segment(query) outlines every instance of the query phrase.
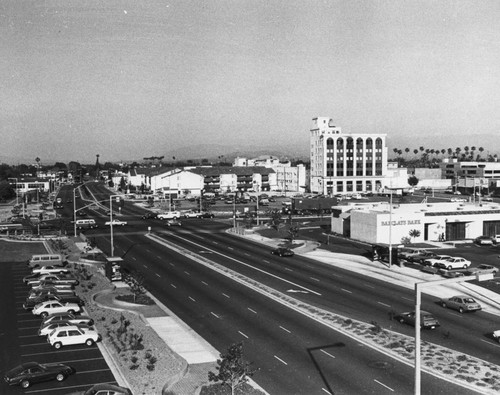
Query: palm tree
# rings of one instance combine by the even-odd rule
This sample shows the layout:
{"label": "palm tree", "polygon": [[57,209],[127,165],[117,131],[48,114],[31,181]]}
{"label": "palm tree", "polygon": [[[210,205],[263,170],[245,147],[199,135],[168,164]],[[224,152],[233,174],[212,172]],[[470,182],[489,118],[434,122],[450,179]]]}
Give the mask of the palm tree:
{"label": "palm tree", "polygon": [[446,151],[447,150],[443,148],[444,149],[441,149],[442,156],[443,155],[445,155]]}
{"label": "palm tree", "polygon": [[453,152],[452,148],[448,148],[448,150],[447,151],[449,156],[452,156]]}
{"label": "palm tree", "polygon": [[417,155],[419,151],[418,149],[414,149],[413,153],[415,154],[413,155]]}
{"label": "palm tree", "polygon": [[479,155],[478,153],[478,159],[482,153],[483,153],[484,149],[483,147],[479,147],[478,150],[480,153]]}
{"label": "palm tree", "polygon": [[410,149],[409,148],[405,148],[405,152],[407,155],[410,151]]}

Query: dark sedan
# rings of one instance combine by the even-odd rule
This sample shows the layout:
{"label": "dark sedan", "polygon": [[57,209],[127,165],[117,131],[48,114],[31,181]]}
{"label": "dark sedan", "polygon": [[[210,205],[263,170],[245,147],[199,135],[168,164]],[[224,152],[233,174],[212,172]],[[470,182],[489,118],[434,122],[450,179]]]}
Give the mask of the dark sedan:
{"label": "dark sedan", "polygon": [[58,295],[44,294],[40,296],[35,298],[27,298],[22,307],[26,310],[30,310],[34,308],[34,306],[40,303],[51,300],[58,301],[62,303],[75,303],[81,306],[84,305],[84,301],[81,298],[74,294],[64,295]]}
{"label": "dark sedan", "polygon": [[9,385],[19,385],[23,388],[28,388],[34,383],[53,380],[62,381],[75,372],[73,368],[67,365],[58,363],[54,363],[40,364],[36,362],[29,362],[20,365],[12,369],[5,374],[4,379]]}
{"label": "dark sedan", "polygon": [[157,219],[157,214],[155,213],[149,212],[145,214],[140,218],[145,219]]}
{"label": "dark sedan", "polygon": [[272,254],[277,255],[281,257],[290,257],[294,255],[294,253],[291,249],[282,247],[278,248],[277,248],[271,251]]}

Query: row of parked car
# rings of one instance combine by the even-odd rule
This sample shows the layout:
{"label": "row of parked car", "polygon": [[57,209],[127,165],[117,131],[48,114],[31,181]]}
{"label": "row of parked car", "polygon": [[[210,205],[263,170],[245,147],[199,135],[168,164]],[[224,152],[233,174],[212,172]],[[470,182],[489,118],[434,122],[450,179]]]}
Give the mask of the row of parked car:
{"label": "row of parked car", "polygon": [[[482,264],[477,266],[478,267],[471,268],[471,261],[461,257],[456,257],[443,254],[438,254],[434,252],[423,249],[407,249],[402,251],[399,255],[400,258],[410,262],[418,263],[424,266],[422,270],[434,273],[439,271],[446,276],[458,276],[469,275],[477,273],[497,273],[499,269],[491,265]],[[459,272],[448,272],[455,269],[464,269]]]}
{"label": "row of parked car", "polygon": [[[102,340],[101,336],[94,327],[94,322],[92,318],[82,314],[84,302],[75,292],[75,286],[80,282],[66,266],[42,264],[43,259],[38,259],[38,264],[32,268],[32,273],[22,279],[31,288],[23,305],[24,310],[31,310],[34,315],[42,319],[37,334],[41,337],[45,337],[47,342],[56,350],[66,346],[85,344],[89,347]],[[67,364],[59,363],[50,363],[26,362],[6,372],[3,380],[10,385],[19,385],[23,388],[28,388],[35,383],[53,380],[62,381],[76,373],[75,369]],[[104,394],[125,395],[132,395],[131,391],[126,388],[109,384],[97,384],[84,391],[72,392],[71,395],[79,394],[90,395]],[[29,266],[33,258],[28,261]]]}

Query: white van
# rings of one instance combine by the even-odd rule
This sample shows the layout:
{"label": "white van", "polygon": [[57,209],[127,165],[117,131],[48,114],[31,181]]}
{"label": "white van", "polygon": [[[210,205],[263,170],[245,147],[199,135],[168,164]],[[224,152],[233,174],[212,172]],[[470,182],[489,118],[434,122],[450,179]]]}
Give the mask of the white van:
{"label": "white van", "polygon": [[76,221],[76,228],[79,229],[90,229],[95,228],[98,226],[95,221],[94,219],[80,219]]}
{"label": "white van", "polygon": [[33,255],[31,259],[27,262],[30,268],[37,268],[50,265],[53,266],[65,266],[65,261],[62,255],[58,254],[40,254],[38,255]]}

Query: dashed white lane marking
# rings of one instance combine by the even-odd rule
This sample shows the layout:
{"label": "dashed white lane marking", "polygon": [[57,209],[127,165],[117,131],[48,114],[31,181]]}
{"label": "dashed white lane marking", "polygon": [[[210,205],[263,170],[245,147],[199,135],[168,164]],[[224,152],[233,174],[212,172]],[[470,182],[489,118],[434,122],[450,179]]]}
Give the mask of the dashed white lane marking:
{"label": "dashed white lane marking", "polygon": [[352,293],[352,291],[342,288],[341,289],[341,290],[348,293]]}
{"label": "dashed white lane marking", "polygon": [[291,333],[291,331],[287,329],[282,326],[279,326],[279,328],[288,333]]}
{"label": "dashed white lane marking", "polygon": [[385,303],[381,302],[377,302],[377,303],[386,307],[390,307],[392,306]]}
{"label": "dashed white lane marking", "polygon": [[374,380],[375,382],[384,387],[388,389],[393,392],[394,392],[394,389],[391,388],[386,385],[375,379]]}
{"label": "dashed white lane marking", "polygon": [[247,309],[255,314],[256,314],[258,313],[254,310],[248,307]]}

